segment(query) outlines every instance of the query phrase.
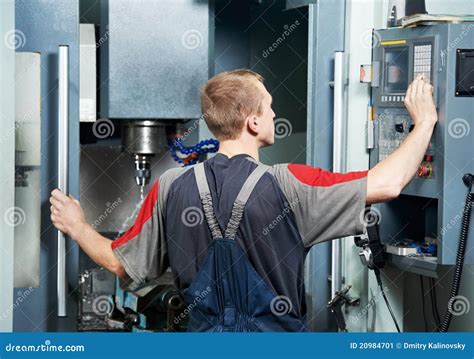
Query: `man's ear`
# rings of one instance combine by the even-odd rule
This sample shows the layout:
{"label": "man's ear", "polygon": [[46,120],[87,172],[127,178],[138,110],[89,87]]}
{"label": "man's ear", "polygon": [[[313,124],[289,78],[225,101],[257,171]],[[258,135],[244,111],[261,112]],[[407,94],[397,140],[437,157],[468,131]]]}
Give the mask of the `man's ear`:
{"label": "man's ear", "polygon": [[260,123],[258,117],[254,115],[250,115],[252,116],[248,116],[246,121],[249,131],[254,134],[258,134],[260,131]]}

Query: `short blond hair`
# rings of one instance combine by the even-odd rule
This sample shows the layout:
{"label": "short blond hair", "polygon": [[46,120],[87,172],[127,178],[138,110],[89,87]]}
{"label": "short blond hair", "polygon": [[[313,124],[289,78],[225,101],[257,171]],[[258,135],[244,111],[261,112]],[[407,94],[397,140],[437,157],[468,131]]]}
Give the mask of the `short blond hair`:
{"label": "short blond hair", "polygon": [[263,94],[253,80],[257,80],[263,83],[264,80],[262,76],[250,70],[244,69],[222,72],[208,80],[202,90],[201,97],[201,108],[204,119],[211,132],[221,141],[234,139],[238,137],[242,131],[244,124],[246,118],[252,114],[261,115],[262,111],[262,106]]}

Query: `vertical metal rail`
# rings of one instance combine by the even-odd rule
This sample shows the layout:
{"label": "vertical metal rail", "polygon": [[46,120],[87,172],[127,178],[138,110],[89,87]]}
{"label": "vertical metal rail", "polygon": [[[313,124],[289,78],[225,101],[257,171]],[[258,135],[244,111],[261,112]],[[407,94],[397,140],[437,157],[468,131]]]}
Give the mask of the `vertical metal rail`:
{"label": "vertical metal rail", "polygon": [[[345,79],[345,65],[344,52],[337,51],[335,52],[334,69],[334,83],[333,126],[333,172],[342,172],[344,169],[344,128],[344,94],[346,82]],[[336,292],[341,289],[342,281],[341,254],[342,256],[341,239],[332,241],[331,259],[331,298],[333,298]]]}
{"label": "vertical metal rail", "polygon": [[[58,169],[58,189],[68,195],[68,136],[69,86],[69,46],[59,46],[58,77]],[[62,232],[58,231],[57,278],[58,317],[63,317],[67,316],[67,288],[66,265],[66,237]]]}

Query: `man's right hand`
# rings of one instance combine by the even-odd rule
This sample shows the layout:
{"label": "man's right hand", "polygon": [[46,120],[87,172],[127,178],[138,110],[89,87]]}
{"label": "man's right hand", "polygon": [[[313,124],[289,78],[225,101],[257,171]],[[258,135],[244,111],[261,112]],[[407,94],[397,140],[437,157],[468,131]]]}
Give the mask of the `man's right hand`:
{"label": "man's right hand", "polygon": [[57,189],[52,191],[50,199],[51,207],[51,219],[54,226],[59,230],[72,238],[94,262],[120,277],[127,280],[129,278],[117,256],[113,252],[111,246],[111,241],[101,235],[96,231],[86,222],[84,214],[79,202],[71,196],[67,196]]}
{"label": "man's right hand", "polygon": [[50,201],[51,205],[50,209],[52,213],[50,217],[53,224],[57,229],[69,236],[75,240],[77,233],[82,231],[87,225],[83,211],[78,201],[71,196],[67,196],[58,189],[54,189],[51,193]]}
{"label": "man's right hand", "polygon": [[389,156],[369,170],[368,176],[367,193],[367,202],[368,204],[386,201],[396,198],[413,177],[416,173],[429,145],[435,124],[438,118],[435,104],[433,98],[433,87],[424,80],[422,76],[418,76],[410,85],[407,91],[404,102],[407,109],[415,125],[415,127],[400,146]]}
{"label": "man's right hand", "polygon": [[433,86],[426,81],[422,75],[418,75],[414,81],[409,86],[405,98],[404,103],[415,125],[425,122],[432,124],[436,123],[438,118],[436,108],[433,97]]}

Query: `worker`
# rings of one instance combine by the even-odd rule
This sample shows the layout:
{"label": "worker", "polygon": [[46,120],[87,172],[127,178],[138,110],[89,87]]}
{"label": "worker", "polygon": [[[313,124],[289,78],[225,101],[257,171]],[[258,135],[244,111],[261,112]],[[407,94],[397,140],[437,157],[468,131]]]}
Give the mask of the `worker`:
{"label": "worker", "polygon": [[274,113],[272,109],[272,97],[265,87],[261,75],[244,69],[220,73],[209,80],[203,88],[201,96],[202,113],[208,127],[220,142],[219,151],[214,157],[194,166],[172,169],[165,172],[151,188],[132,227],[116,240],[111,241],[95,231],[86,221],[79,202],[56,189],[51,192],[51,219],[54,226],[74,240],[93,261],[123,279],[123,286],[132,290],[159,277],[170,267],[177,286],[185,299],[189,314],[188,331],[307,331],[304,277],[304,260],[311,247],[321,242],[364,233],[363,215],[366,205],[395,199],[416,173],[430,141],[437,118],[431,85],[419,75],[408,87],[404,102],[415,124],[414,128],[400,147],[370,170],[340,174],[301,164],[277,164],[270,166],[259,163],[259,149],[274,144]]}

